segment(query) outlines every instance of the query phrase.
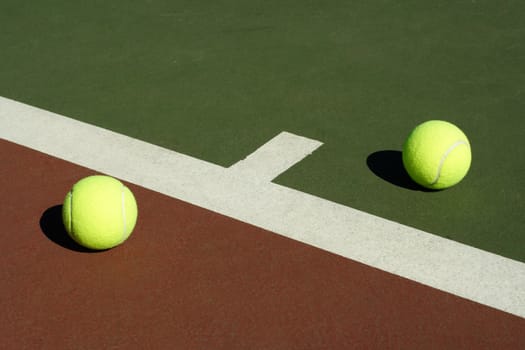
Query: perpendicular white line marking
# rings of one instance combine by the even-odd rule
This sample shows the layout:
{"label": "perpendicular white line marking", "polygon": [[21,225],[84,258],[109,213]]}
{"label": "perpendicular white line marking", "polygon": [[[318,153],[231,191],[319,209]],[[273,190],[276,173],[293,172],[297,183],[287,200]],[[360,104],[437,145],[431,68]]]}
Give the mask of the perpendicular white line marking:
{"label": "perpendicular white line marking", "polygon": [[525,318],[525,264],[446,239],[348,207],[269,182],[254,181],[243,174],[135,139],[33,107],[0,97],[0,137],[25,146],[124,180],[291,238],[415,281]]}
{"label": "perpendicular white line marking", "polygon": [[323,144],[321,142],[287,132],[281,132],[281,133],[263,145],[244,159],[236,163],[229,168],[230,172],[235,172],[242,176],[249,177],[263,181],[271,181],[291,167],[309,155]]}

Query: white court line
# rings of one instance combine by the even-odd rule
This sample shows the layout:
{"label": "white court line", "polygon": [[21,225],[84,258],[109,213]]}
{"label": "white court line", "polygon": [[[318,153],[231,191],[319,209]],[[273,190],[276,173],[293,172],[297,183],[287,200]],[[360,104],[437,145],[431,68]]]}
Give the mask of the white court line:
{"label": "white court line", "polygon": [[286,132],[282,132],[244,159],[231,166],[228,171],[235,171],[241,176],[255,178],[261,181],[271,181],[279,175],[310,154],[323,144],[321,142],[299,136]]}
{"label": "white court line", "polygon": [[297,240],[406,278],[525,318],[525,264],[449,240],[270,182],[254,181],[240,173],[129,137],[7,99],[0,97],[0,137],[5,139],[48,154],[122,179]]}

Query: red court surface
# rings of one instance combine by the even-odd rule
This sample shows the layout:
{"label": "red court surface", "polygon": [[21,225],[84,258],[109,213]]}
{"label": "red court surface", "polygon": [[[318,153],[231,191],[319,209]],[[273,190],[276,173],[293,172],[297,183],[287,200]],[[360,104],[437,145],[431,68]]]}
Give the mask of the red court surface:
{"label": "red court surface", "polygon": [[9,349],[444,349],[525,349],[525,320],[404,279],[140,187],[128,184],[136,196],[139,207],[139,221],[130,239],[115,249],[99,252],[89,252],[71,243],[61,225],[60,205],[71,184],[94,172],[5,141],[0,140],[0,191],[2,195],[0,277],[2,284],[0,295],[2,348]]}

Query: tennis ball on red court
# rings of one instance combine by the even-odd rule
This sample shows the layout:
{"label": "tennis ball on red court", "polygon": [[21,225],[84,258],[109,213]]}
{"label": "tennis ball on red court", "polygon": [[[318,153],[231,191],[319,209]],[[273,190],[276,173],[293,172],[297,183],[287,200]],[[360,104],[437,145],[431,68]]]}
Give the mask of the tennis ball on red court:
{"label": "tennis ball on red court", "polygon": [[404,166],[410,177],[417,183],[429,189],[444,189],[455,185],[461,181],[467,174],[471,164],[471,149],[469,141],[464,133],[455,125],[446,121],[438,120],[431,120],[423,123],[414,128],[408,137],[403,147],[402,157]]}
{"label": "tennis ball on red court", "polygon": [[75,184],[65,198],[62,210],[62,218],[66,230],[73,240],[84,247],[96,250],[102,250],[114,247],[124,242],[130,235],[135,227],[138,211],[136,201],[132,192],[118,180],[109,176],[99,175],[84,177]]}

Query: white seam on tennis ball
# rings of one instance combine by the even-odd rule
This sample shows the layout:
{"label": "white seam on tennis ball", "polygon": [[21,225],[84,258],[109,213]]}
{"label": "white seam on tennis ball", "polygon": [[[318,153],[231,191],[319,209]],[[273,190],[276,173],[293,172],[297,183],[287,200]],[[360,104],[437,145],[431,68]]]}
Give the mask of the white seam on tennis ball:
{"label": "white seam on tennis ball", "polygon": [[436,177],[430,184],[430,185],[434,185],[438,182],[441,175],[442,168],[444,164],[444,163],[448,156],[454,149],[463,144],[468,145],[466,141],[462,140],[458,140],[452,145],[447,150],[443,155],[440,161],[437,172]]}
{"label": "white seam on tennis ball", "polygon": [[126,219],[125,200],[125,187],[126,186],[122,185],[121,190],[121,200],[122,212],[123,224],[123,228],[121,242],[124,240],[126,233],[127,229],[126,224]]}
{"label": "white seam on tennis ball", "polygon": [[73,229],[72,212],[73,194],[73,190],[71,190],[69,194],[70,198],[69,203],[69,228],[68,228],[70,233],[73,233]]}

